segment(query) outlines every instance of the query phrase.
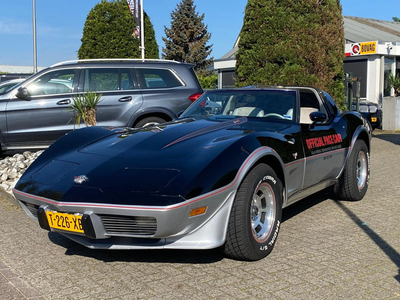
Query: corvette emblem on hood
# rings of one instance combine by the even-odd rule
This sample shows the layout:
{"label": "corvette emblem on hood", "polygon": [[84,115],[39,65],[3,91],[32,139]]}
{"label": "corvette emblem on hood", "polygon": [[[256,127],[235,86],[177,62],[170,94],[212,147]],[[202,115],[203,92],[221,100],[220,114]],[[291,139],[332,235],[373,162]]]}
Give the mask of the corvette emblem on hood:
{"label": "corvette emblem on hood", "polygon": [[78,175],[80,176],[75,176],[74,178],[74,182],[77,184],[82,184],[82,183],[87,181],[90,179],[85,175]]}

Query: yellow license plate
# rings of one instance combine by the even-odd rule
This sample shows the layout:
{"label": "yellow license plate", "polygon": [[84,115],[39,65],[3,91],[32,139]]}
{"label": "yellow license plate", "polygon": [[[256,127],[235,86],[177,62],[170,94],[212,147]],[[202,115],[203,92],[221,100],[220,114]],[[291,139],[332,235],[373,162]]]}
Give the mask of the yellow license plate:
{"label": "yellow license plate", "polygon": [[46,214],[49,225],[52,228],[59,229],[67,231],[82,233],[84,233],[81,222],[82,217],[81,215],[77,215],[57,212],[51,211],[46,211]]}
{"label": "yellow license plate", "polygon": [[377,118],[375,117],[371,117],[371,122],[377,122]]}

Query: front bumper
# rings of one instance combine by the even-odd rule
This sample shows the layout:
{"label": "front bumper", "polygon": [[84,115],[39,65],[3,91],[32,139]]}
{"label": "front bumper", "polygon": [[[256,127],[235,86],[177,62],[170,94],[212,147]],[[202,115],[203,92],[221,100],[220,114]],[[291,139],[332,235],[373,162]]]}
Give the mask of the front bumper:
{"label": "front bumper", "polygon": [[[60,202],[14,190],[15,196],[26,213],[33,219],[39,222],[40,226],[45,229],[58,232],[71,239],[89,248],[104,249],[159,249],[163,248],[180,249],[208,249],[218,247],[224,243],[230,211],[236,193],[234,189],[225,188],[192,199],[182,203],[164,207],[154,207],[105,204]],[[45,212],[50,210],[63,213],[76,214],[82,216],[82,225],[84,233],[78,233],[52,228],[48,224]],[[189,213],[201,207],[206,207],[204,213],[191,217]]]}

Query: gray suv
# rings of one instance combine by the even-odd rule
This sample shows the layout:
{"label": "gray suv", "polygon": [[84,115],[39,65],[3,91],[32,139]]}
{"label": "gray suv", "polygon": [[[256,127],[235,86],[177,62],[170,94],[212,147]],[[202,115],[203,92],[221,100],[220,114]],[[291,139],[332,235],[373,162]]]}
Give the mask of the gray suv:
{"label": "gray suv", "polygon": [[193,69],[193,65],[171,61],[161,60],[107,59],[108,60],[78,60],[59,63],[37,73],[11,90],[0,94],[0,144],[2,150],[27,149],[36,149],[45,148],[64,134],[74,129],[74,114],[69,108],[74,96],[88,91],[95,91],[102,94],[102,99],[97,108],[97,126],[132,127],[141,127],[149,124],[160,123],[171,120],[176,117],[177,113],[184,110],[202,94],[202,90]]}

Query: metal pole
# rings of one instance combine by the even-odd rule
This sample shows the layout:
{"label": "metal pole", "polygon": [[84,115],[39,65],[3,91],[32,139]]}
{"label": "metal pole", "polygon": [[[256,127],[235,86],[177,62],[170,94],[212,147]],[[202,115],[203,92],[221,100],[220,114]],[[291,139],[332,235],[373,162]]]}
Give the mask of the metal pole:
{"label": "metal pole", "polygon": [[143,0],[141,0],[141,28],[140,32],[141,38],[140,36],[141,42],[141,57],[143,61],[145,58],[145,54],[144,37],[144,23],[143,4]]}
{"label": "metal pole", "polygon": [[34,59],[33,72],[36,73],[37,71],[37,53],[36,36],[36,13],[35,4],[35,0],[32,0],[33,6],[33,61]]}

